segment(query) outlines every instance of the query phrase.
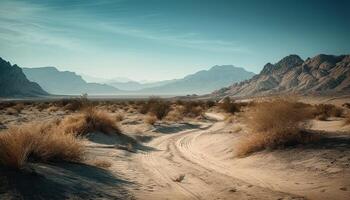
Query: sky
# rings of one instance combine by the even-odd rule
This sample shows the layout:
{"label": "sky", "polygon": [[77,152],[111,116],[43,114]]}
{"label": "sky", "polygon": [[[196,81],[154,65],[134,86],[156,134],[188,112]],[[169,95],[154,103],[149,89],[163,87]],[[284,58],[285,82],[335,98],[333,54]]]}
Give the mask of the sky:
{"label": "sky", "polygon": [[298,54],[304,59],[321,53],[328,54],[350,54],[350,17],[348,11],[350,1],[298,0],[199,0],[118,0],[111,1],[103,0],[25,0],[0,0],[0,57],[22,67],[35,67],[54,66],[61,70],[67,70],[101,78],[126,77],[136,80],[163,80],[177,78],[217,65],[234,65],[258,73],[267,62],[273,63],[290,54]]}

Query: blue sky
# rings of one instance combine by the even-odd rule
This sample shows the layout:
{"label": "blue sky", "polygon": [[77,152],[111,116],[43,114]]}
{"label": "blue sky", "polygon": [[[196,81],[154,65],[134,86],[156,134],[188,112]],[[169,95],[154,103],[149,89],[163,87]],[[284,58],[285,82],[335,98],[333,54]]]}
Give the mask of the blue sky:
{"label": "blue sky", "polygon": [[13,0],[0,0],[0,56],[23,67],[55,66],[62,70],[68,70],[99,77],[110,78],[123,76],[138,80],[160,80],[176,78],[216,65],[232,64],[258,73],[266,62],[276,62],[288,54],[299,54],[303,59],[321,53],[332,54],[350,54],[350,18],[348,12],[350,1],[313,1],[299,0],[281,1],[265,0],[246,1],[202,0],[195,1],[187,0],[117,0],[113,1],[101,0],[97,1],[83,0],[48,0],[44,1],[32,0],[23,1]]}

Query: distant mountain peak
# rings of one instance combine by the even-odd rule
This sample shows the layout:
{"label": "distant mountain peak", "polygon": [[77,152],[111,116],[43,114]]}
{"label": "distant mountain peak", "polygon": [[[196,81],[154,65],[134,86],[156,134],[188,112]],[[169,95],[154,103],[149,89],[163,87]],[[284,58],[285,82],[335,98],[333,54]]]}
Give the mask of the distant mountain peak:
{"label": "distant mountain peak", "polygon": [[294,67],[300,65],[304,62],[298,55],[292,54],[290,55],[285,57],[275,64],[275,66],[277,66],[281,68],[289,68]]}

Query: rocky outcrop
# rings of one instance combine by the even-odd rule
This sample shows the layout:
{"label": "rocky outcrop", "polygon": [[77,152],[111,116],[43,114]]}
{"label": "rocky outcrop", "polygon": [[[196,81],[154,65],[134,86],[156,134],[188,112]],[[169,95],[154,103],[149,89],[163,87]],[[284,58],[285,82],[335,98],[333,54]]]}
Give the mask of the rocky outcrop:
{"label": "rocky outcrop", "polygon": [[6,61],[1,58],[0,59],[0,97],[33,97],[37,96],[48,95],[48,93],[43,90],[37,83],[29,81],[25,75],[20,67],[16,65],[12,65],[7,61]]}

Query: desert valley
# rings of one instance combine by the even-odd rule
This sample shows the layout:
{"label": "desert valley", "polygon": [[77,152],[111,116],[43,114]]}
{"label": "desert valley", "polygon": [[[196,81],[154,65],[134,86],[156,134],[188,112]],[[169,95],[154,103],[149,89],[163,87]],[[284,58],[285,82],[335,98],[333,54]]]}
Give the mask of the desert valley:
{"label": "desert valley", "polygon": [[76,0],[72,1],[50,0],[0,0],[0,200],[193,200],[350,200],[350,45],[350,22],[348,14],[349,1],[313,0],[298,1],[258,0],[117,0]]}

